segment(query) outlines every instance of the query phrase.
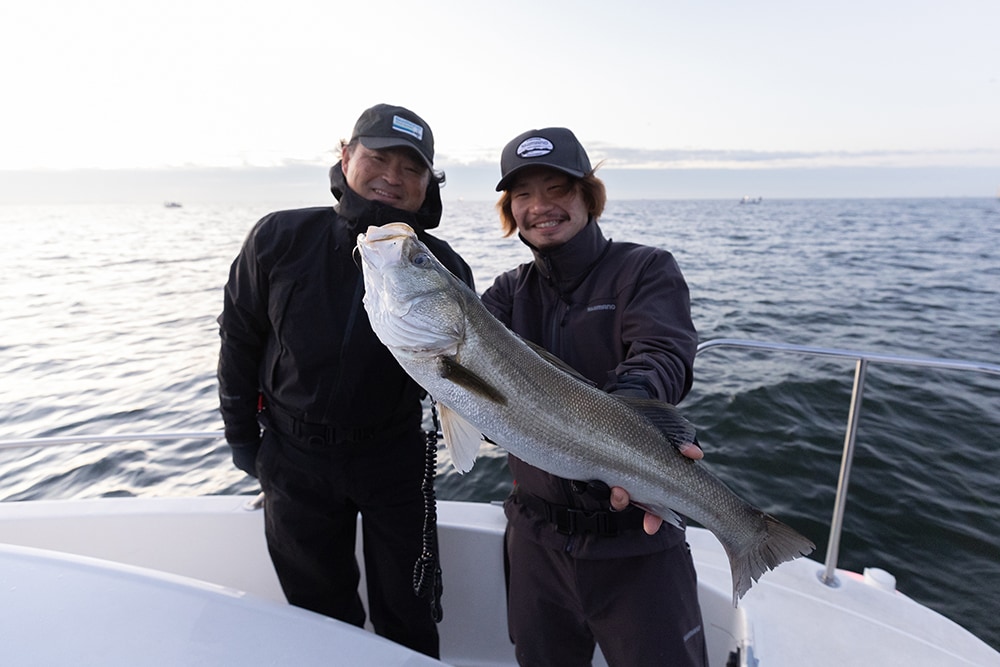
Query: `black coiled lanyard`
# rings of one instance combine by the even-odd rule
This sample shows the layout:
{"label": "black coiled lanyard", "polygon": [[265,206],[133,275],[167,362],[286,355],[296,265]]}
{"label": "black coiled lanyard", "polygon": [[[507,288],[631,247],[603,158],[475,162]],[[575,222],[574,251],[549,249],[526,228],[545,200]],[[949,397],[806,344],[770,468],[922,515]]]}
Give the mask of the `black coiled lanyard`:
{"label": "black coiled lanyard", "polygon": [[414,591],[417,596],[428,598],[431,607],[432,619],[439,624],[443,617],[441,597],[443,591],[442,574],[438,554],[436,504],[434,485],[436,473],[436,459],[440,428],[435,402],[431,399],[431,411],[433,428],[425,433],[425,464],[422,491],[424,503],[424,514],[422,552],[414,567]]}

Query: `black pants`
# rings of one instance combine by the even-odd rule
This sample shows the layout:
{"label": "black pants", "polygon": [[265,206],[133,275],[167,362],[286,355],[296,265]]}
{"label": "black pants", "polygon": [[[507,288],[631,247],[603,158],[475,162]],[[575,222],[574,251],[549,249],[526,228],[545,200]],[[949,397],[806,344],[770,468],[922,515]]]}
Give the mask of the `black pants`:
{"label": "black pants", "polygon": [[509,565],[508,622],[518,662],[522,667],[581,667],[591,665],[596,641],[611,667],[708,667],[704,628],[697,599],[697,583],[692,559],[686,544],[648,555],[598,560],[579,559],[561,550],[551,549],[519,536],[515,527],[508,525],[507,542]]}
{"label": "black pants", "polygon": [[270,555],[283,590],[290,603],[361,627],[365,622],[365,613],[358,591],[360,572],[355,556],[357,516],[361,514],[369,610],[375,633],[432,657],[439,657],[439,639],[428,601],[417,597],[413,590],[413,570],[422,548],[423,501],[421,491],[424,450],[422,433],[418,430],[382,440],[327,442],[319,438],[303,439],[287,437],[266,429],[257,464],[259,477],[265,496],[265,533]]}

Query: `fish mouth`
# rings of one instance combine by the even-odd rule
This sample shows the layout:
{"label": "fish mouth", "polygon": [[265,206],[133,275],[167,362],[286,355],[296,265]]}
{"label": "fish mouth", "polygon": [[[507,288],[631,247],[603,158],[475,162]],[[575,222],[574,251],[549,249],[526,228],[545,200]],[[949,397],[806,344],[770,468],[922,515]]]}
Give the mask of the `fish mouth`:
{"label": "fish mouth", "polygon": [[415,233],[409,225],[399,222],[378,226],[369,226],[365,233],[358,234],[357,245],[363,263],[376,270],[400,260],[404,243],[407,239],[415,238]]}
{"label": "fish mouth", "polygon": [[359,235],[359,244],[362,243],[368,244],[382,241],[416,236],[413,230],[407,223],[395,222],[380,226],[369,226],[365,233]]}

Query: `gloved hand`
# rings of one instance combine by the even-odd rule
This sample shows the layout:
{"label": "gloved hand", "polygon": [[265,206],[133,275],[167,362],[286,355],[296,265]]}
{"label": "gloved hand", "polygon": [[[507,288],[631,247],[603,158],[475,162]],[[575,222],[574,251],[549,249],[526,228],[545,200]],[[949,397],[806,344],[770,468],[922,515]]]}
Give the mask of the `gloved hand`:
{"label": "gloved hand", "polygon": [[655,397],[655,391],[647,379],[640,374],[627,374],[614,377],[610,383],[603,389],[613,395],[624,398],[638,398],[647,399]]}
{"label": "gloved hand", "polygon": [[230,442],[229,444],[232,450],[232,456],[233,462],[236,467],[252,477],[257,478],[256,465],[257,456],[260,446],[260,442],[244,443],[238,443]]}
{"label": "gloved hand", "polygon": [[621,387],[608,392],[615,396],[626,398],[632,398],[647,399],[651,398],[650,393],[643,388],[637,387]]}

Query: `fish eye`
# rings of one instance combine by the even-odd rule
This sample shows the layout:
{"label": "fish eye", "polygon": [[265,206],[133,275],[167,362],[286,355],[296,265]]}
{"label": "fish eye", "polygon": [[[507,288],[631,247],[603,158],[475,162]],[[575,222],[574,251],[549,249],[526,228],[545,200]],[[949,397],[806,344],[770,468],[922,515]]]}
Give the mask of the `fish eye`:
{"label": "fish eye", "polygon": [[416,266],[420,267],[430,263],[431,260],[429,255],[425,252],[421,252],[414,255],[411,261]]}

